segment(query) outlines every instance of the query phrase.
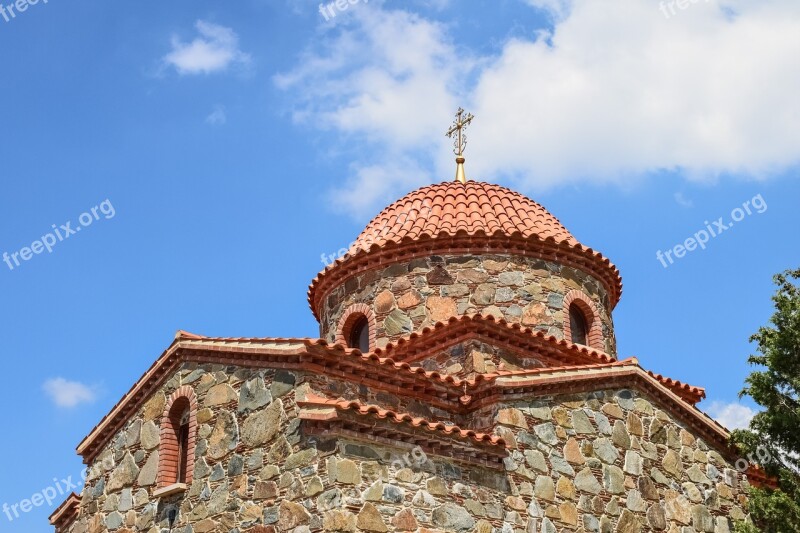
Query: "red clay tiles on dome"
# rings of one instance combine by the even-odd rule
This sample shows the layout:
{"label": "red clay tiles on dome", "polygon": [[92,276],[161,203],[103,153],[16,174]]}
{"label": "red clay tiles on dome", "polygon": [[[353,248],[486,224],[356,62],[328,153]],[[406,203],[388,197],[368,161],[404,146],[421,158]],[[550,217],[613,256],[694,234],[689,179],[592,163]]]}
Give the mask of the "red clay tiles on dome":
{"label": "red clay tiles on dome", "polygon": [[499,233],[506,235],[519,235],[525,238],[534,237],[544,240],[551,238],[558,243],[565,242],[571,245],[578,245],[577,241],[561,223],[541,205],[516,192],[501,186],[484,182],[470,181],[464,184],[456,181],[449,181],[424,187],[410,193],[386,208],[368,224],[355,243],[351,252],[360,249],[368,250],[374,245],[382,246],[390,241],[398,242],[409,237],[415,240],[423,235],[434,237],[443,233],[453,235],[462,231],[470,235],[478,234],[493,235]]}
{"label": "red clay tiles on dome", "polygon": [[504,253],[545,259],[583,270],[597,278],[608,290],[611,309],[618,303],[622,290],[622,280],[616,267],[600,253],[579,243],[561,223],[541,205],[518,193],[499,185],[473,181],[465,183],[450,181],[424,187],[410,193],[386,208],[370,222],[345,255],[337,259],[316,276],[309,287],[308,298],[312,310],[319,319],[322,299],[337,285],[351,276],[367,270],[384,268],[389,264],[455,250],[459,253]]}

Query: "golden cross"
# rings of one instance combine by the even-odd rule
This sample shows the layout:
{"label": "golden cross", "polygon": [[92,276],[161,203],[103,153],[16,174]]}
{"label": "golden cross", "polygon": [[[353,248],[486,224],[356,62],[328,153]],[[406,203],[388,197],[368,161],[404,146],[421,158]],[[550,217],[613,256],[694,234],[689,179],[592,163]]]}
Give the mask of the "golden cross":
{"label": "golden cross", "polygon": [[446,135],[452,139],[455,135],[454,148],[454,152],[456,156],[457,169],[456,176],[456,180],[466,184],[466,177],[464,169],[464,165],[465,159],[463,155],[467,142],[466,132],[466,127],[470,124],[474,117],[471,113],[464,115],[465,111],[460,106],[456,114],[456,119],[453,125],[448,131]]}

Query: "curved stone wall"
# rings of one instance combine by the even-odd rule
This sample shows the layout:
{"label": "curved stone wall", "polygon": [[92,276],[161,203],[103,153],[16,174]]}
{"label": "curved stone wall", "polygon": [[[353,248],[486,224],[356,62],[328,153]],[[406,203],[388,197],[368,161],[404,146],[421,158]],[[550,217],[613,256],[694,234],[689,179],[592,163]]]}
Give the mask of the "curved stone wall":
{"label": "curved stone wall", "polygon": [[573,298],[576,290],[591,303],[599,318],[599,333],[591,346],[616,357],[616,344],[607,293],[599,281],[577,269],[538,259],[515,256],[488,255],[452,256],[443,255],[390,265],[382,270],[372,270],[350,278],[326,296],[321,313],[321,337],[331,342],[336,340],[343,316],[356,304],[368,304],[375,316],[375,344],[379,347],[440,321],[465,314],[484,313],[545,332],[558,338],[564,338],[565,318],[565,297]]}

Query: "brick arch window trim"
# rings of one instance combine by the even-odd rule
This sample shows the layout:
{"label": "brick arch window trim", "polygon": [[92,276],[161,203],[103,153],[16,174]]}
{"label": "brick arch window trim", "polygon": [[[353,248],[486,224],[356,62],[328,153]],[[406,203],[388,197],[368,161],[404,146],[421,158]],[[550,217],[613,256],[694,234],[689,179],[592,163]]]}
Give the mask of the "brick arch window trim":
{"label": "brick arch window trim", "polygon": [[338,324],[335,338],[335,342],[347,346],[353,328],[362,318],[366,318],[368,324],[369,334],[369,350],[373,352],[376,348],[377,321],[373,310],[366,304],[360,303],[349,306],[342,315]]}
{"label": "brick arch window trim", "polygon": [[187,486],[191,484],[194,470],[197,427],[197,400],[194,391],[190,386],[184,385],[179,388],[169,397],[162,415],[160,430],[159,462],[157,480],[157,488],[163,488],[178,483],[180,456],[178,436],[182,416],[186,408],[175,409],[187,405],[189,411],[185,482]]}
{"label": "brick arch window trim", "polygon": [[578,290],[572,290],[564,297],[564,338],[570,342],[572,338],[571,324],[569,318],[570,308],[573,304],[577,306],[583,314],[587,325],[587,339],[589,347],[605,352],[604,339],[603,340],[602,326],[596,304],[584,293]]}

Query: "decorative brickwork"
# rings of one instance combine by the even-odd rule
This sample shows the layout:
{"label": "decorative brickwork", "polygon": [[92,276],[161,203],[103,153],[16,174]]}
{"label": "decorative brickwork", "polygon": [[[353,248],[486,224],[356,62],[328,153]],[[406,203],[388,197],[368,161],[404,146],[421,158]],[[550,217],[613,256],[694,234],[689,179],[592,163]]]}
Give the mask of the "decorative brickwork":
{"label": "decorative brickwork", "polygon": [[[189,386],[182,386],[170,396],[161,418],[158,472],[158,487],[164,487],[179,482],[179,468],[185,460],[185,478],[184,483],[191,485],[194,471],[196,437],[197,433],[197,401],[193,389]],[[186,450],[180,450],[179,439],[182,417],[188,410],[188,436],[186,440]],[[184,457],[178,456],[182,452]]]}
{"label": "decorative brickwork", "polygon": [[376,340],[377,326],[374,312],[370,306],[366,304],[353,304],[345,310],[340,319],[336,333],[335,342],[346,346],[352,333],[352,328],[357,324],[360,319],[364,318],[367,320],[369,329],[369,338],[370,352],[376,348]]}
{"label": "decorative brickwork", "polygon": [[581,291],[577,290],[571,290],[564,298],[564,338],[568,340],[572,339],[571,323],[569,319],[569,310],[571,305],[574,304],[581,310],[588,326],[588,346],[601,350],[604,348],[604,344],[602,323],[594,302],[585,294]]}

